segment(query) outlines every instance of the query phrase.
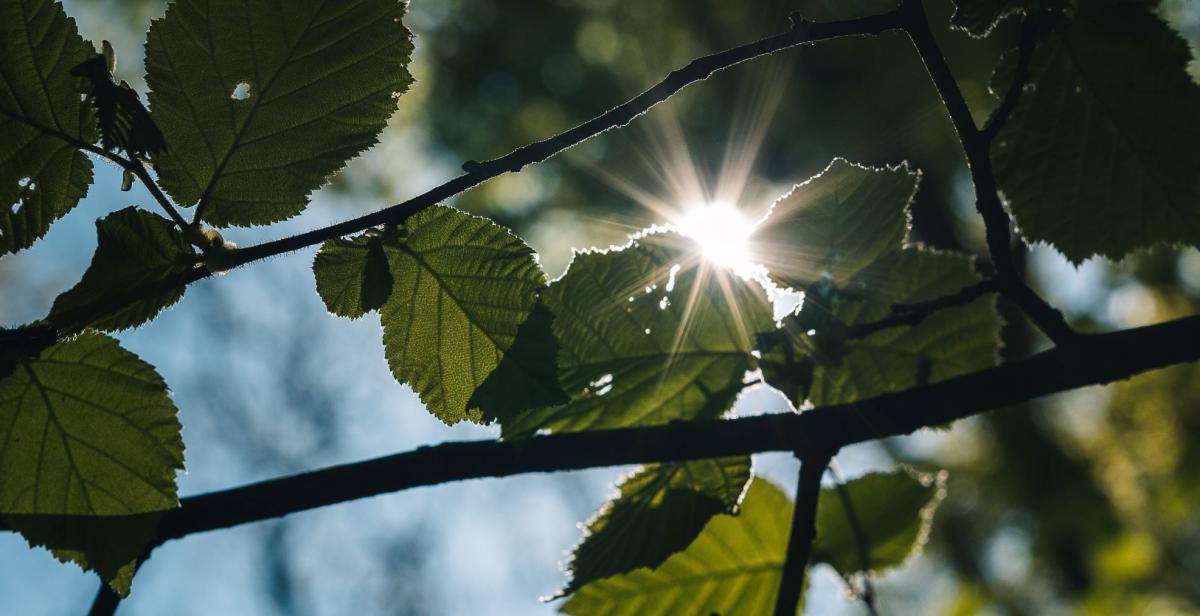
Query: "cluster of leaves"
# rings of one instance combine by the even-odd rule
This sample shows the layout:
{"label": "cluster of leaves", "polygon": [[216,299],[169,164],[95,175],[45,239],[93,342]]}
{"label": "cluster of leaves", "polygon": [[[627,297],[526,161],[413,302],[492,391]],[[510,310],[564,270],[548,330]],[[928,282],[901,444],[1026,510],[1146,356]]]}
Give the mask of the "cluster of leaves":
{"label": "cluster of leaves", "polygon": [[[378,311],[386,359],[397,380],[412,387],[432,414],[445,422],[499,423],[505,438],[724,417],[756,371],[797,406],[847,403],[979,370],[996,363],[998,316],[986,297],[909,324],[859,331],[890,316],[893,306],[941,298],[979,281],[970,256],[928,250],[908,242],[909,209],[920,177],[906,166],[872,169],[840,159],[778,200],[753,239],[771,280],[743,279],[706,262],[690,239],[669,230],[648,230],[621,247],[579,253],[564,276],[549,282],[532,248],[499,224],[447,206],[429,207],[403,222],[324,243],[312,264],[318,292],[331,313],[353,319]],[[38,349],[0,349],[0,514],[31,541],[96,571],[122,594],[161,511],[177,506],[174,476],[184,463],[176,410],[155,370],[103,333],[139,326],[181,299],[188,279],[212,257],[195,236],[200,221],[218,227],[264,225],[300,214],[315,189],[376,140],[409,83],[410,35],[401,23],[405,6],[393,0],[275,4],[176,0],[148,32],[146,64],[150,117],[169,146],[150,161],[172,207],[196,208],[192,227],[131,206],[98,220],[98,250],[79,284],[57,298],[47,320],[61,338]],[[1049,5],[1036,9],[1046,31],[1036,51],[1029,91],[995,142],[996,175],[1018,223],[1028,239],[1048,241],[1074,261],[1097,253],[1115,257],[1157,242],[1200,242],[1198,156],[1190,144],[1200,91],[1185,74],[1186,46],[1141,5],[1097,3],[1071,10]],[[639,613],[763,613],[778,590],[791,507],[778,488],[752,476],[749,457],[649,465],[620,482],[618,494],[593,517],[572,558],[564,612],[584,614],[637,604]],[[97,55],[56,1],[0,0],[0,244],[5,254],[27,248],[80,201],[91,182],[90,153],[111,157],[84,82],[70,70]],[[815,558],[848,575],[898,565],[920,544],[940,492],[938,481],[901,472],[862,477],[820,503]],[[1011,2],[964,2],[955,22],[979,34],[1022,6]],[[765,283],[805,290],[803,306],[776,324]],[[1016,59],[1010,56],[995,71],[998,92],[1014,78]],[[1112,170],[1100,183],[1078,175],[1096,167]]]}

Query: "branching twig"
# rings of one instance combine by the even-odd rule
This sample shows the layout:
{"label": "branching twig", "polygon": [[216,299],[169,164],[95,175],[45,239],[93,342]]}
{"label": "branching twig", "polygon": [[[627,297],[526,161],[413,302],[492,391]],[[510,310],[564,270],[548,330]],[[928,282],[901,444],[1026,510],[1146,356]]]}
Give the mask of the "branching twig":
{"label": "branching twig", "polygon": [[1012,253],[1008,214],[1001,203],[990,156],[990,142],[977,127],[956,80],[930,29],[921,0],[905,0],[901,8],[905,29],[921,57],[946,108],[962,145],[975,188],[976,206],[985,224],[987,245],[996,271],[995,276],[1001,292],[1019,305],[1027,316],[1055,343],[1062,344],[1074,340],[1077,335],[1069,326],[1060,312],[1048,304],[1025,284],[1016,270]]}
{"label": "branching twig", "polygon": [[892,315],[878,321],[847,326],[845,336],[849,339],[861,338],[879,331],[895,327],[915,325],[932,315],[942,310],[967,304],[986,294],[997,290],[996,280],[989,278],[964,288],[957,292],[932,300],[909,304],[896,304],[892,306]]}
{"label": "branching twig", "polygon": [[775,604],[774,616],[794,616],[803,592],[803,582],[811,554],[813,542],[816,536],[816,513],[820,495],[821,479],[830,459],[828,453],[802,459],[786,555],[782,570],[780,587]]}
{"label": "branching twig", "polygon": [[1030,13],[1023,18],[1017,50],[1017,57],[1013,80],[1010,84],[1001,101],[989,117],[980,133],[980,137],[990,144],[995,138],[1015,109],[1030,78],[1030,66],[1037,34],[1034,14]]}
{"label": "branching twig", "polygon": [[46,126],[0,108],[1,113],[40,132],[57,138],[79,149],[109,160],[137,177],[145,186],[155,200],[174,222],[182,229],[186,228],[188,224],[150,176],[145,167],[140,161],[128,159],[116,153],[82,140],[52,127]]}

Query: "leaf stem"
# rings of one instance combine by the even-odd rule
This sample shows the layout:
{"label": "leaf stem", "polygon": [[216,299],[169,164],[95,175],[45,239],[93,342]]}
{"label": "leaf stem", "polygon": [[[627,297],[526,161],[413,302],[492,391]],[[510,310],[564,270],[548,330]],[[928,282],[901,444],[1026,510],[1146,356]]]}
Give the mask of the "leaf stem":
{"label": "leaf stem", "polygon": [[803,593],[804,579],[816,533],[816,513],[821,491],[821,479],[829,463],[830,455],[819,454],[801,459],[797,490],[785,561],[782,570],[781,581],[774,612],[775,616],[794,616]]}
{"label": "leaf stem", "polygon": [[[1067,323],[1061,312],[1051,306],[1026,285],[1016,270],[1012,253],[1009,217],[1001,202],[990,155],[991,139],[978,129],[956,80],[930,28],[921,0],[905,0],[900,9],[904,27],[920,56],[950,117],[962,145],[975,188],[976,206],[985,224],[987,246],[996,271],[995,276],[1000,292],[1019,305],[1025,314],[1057,345],[1072,342],[1078,335]],[[1007,98],[1010,107],[995,119],[1002,124],[1016,104],[1018,92]],[[1031,50],[1033,32],[1027,33]],[[1029,61],[1026,57],[1026,74]]]}
{"label": "leaf stem", "polygon": [[849,339],[861,338],[879,331],[896,327],[917,325],[925,319],[942,310],[967,304],[984,295],[998,290],[998,282],[990,277],[951,294],[927,301],[908,304],[896,304],[891,307],[891,315],[877,321],[847,326],[845,336]]}
{"label": "leaf stem", "polygon": [[[871,564],[867,538],[842,477],[835,466],[831,465],[829,469],[833,477],[836,491],[845,513],[848,522],[854,536],[863,575],[863,589],[861,593],[857,593],[871,616],[879,616],[875,603],[875,593],[870,577]],[[844,578],[845,582],[853,589],[849,580]]]}

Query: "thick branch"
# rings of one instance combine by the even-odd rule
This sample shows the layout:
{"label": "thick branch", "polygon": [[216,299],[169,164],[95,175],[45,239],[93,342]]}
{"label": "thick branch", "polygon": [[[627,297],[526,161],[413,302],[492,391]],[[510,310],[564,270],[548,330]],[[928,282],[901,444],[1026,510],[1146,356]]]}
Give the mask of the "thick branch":
{"label": "thick branch", "polygon": [[[902,6],[904,26],[923,61],[944,104],[962,144],[975,189],[977,209],[984,221],[988,248],[995,268],[1000,291],[1019,305],[1028,317],[1049,337],[1058,344],[1071,341],[1076,335],[1060,313],[1025,285],[1015,268],[1011,247],[1008,215],[1001,203],[990,156],[990,141],[977,127],[956,80],[942,53],[930,28],[920,0],[906,0]],[[1010,103],[1015,106],[1015,97]]]}
{"label": "thick branch", "polygon": [[781,581],[774,612],[776,616],[794,616],[803,591],[804,576],[810,559],[813,542],[816,536],[816,513],[819,500],[821,479],[829,462],[827,454],[803,459],[799,473],[798,484],[785,561],[782,570]]}
{"label": "thick branch", "polygon": [[803,458],[816,456],[852,444],[900,435],[1057,392],[1124,379],[1144,371],[1200,359],[1200,317],[1191,317],[1162,324],[1099,335],[1082,335],[1075,344],[1046,351],[1028,359],[914,389],[847,404],[818,408],[798,414],[785,413],[709,422],[675,423],[663,426],[547,435],[511,442],[481,441],[448,443],[389,456],[186,498],[180,508],[166,513],[159,531],[159,542],[366,497],[417,487],[468,479],[641,463],[690,460],[773,451],[793,451]]}

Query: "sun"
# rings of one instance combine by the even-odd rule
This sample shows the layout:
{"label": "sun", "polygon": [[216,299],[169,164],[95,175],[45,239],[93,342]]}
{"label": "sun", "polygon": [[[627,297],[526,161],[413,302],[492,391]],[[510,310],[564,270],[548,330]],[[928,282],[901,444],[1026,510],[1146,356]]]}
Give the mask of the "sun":
{"label": "sun", "polygon": [[751,260],[750,239],[755,227],[754,223],[735,207],[725,202],[714,202],[695,205],[685,208],[675,226],[681,234],[691,239],[696,243],[703,258],[711,264],[743,275],[751,271],[754,266]]}

